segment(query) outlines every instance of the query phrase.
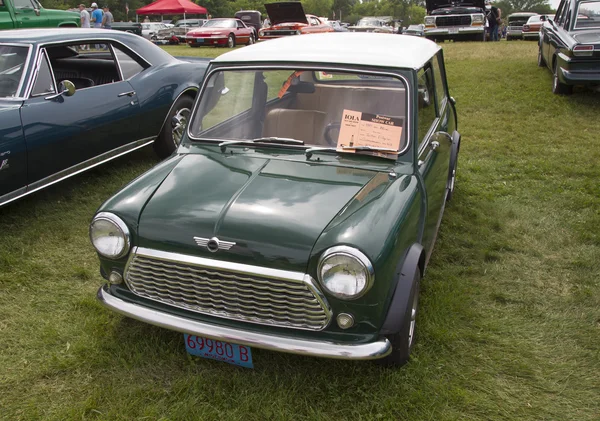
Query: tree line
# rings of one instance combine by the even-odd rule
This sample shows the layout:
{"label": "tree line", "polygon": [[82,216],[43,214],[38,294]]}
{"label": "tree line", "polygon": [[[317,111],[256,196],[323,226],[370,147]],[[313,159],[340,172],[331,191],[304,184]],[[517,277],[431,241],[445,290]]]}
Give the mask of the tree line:
{"label": "tree line", "polygon": [[[362,16],[390,16],[403,21],[403,26],[422,23],[426,14],[425,0],[301,0],[306,13],[355,24]],[[237,10],[258,10],[266,17],[265,3],[271,2],[271,0],[191,0],[206,8],[212,17],[232,17]],[[153,0],[95,0],[101,8],[106,5],[111,9],[116,21],[135,20],[135,10],[153,2]],[[518,11],[530,11],[540,13],[551,13],[552,9],[547,0],[502,0],[494,4],[501,9],[504,17],[511,13]],[[49,8],[63,9],[76,8],[81,1],[69,0],[41,0],[44,7]],[[85,4],[89,7],[94,0],[88,0]],[[179,16],[164,16],[165,19],[170,18],[179,18]]]}

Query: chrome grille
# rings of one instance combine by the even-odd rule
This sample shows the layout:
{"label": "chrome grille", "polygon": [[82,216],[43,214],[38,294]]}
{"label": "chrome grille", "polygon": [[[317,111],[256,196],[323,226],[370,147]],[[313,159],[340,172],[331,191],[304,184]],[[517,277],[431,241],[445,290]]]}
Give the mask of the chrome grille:
{"label": "chrome grille", "polygon": [[462,26],[467,26],[471,25],[471,15],[459,15],[457,16],[438,16],[436,19],[436,27]]}
{"label": "chrome grille", "polygon": [[224,318],[261,324],[310,330],[321,330],[328,324],[331,314],[327,304],[311,281],[262,277],[194,264],[186,261],[180,261],[138,254],[133,255],[126,270],[125,281],[132,292],[139,296],[195,312]]}

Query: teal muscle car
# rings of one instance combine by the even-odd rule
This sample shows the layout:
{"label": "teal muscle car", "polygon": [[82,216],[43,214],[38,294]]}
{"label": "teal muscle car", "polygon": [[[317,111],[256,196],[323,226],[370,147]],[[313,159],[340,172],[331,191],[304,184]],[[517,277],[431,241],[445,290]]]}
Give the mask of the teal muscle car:
{"label": "teal muscle car", "polygon": [[99,208],[90,225],[90,238],[100,257],[101,274],[108,282],[98,290],[98,298],[106,307],[133,318],[202,339],[199,343],[219,344],[226,352],[231,344],[299,354],[344,359],[378,359],[387,364],[404,364],[408,359],[414,342],[420,282],[432,250],[445,204],[453,195],[460,142],[453,99],[449,96],[441,47],[430,41],[409,36],[361,33],[334,33],[297,37],[286,37],[222,54],[210,64],[183,141],[172,156],[127,185]]}
{"label": "teal muscle car", "polygon": [[88,169],[154,142],[155,149],[159,156],[167,157],[175,150],[182,136],[195,97],[209,61],[192,62],[177,59],[141,37],[128,33],[102,29],[48,29],[1,31],[0,36],[0,186],[0,206],[8,203]]}

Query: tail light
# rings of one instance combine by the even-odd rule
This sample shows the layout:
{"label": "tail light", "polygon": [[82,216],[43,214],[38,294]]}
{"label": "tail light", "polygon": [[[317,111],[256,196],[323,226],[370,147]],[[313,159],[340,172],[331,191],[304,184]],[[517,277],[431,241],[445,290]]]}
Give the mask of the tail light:
{"label": "tail light", "polygon": [[578,45],[573,48],[573,54],[576,56],[592,56],[593,54],[594,49],[594,45]]}

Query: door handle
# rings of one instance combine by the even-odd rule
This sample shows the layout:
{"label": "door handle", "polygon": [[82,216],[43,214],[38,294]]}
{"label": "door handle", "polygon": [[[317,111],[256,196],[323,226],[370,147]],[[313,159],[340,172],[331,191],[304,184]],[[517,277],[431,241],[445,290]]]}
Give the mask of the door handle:
{"label": "door handle", "polygon": [[128,91],[130,92],[125,92],[118,94],[118,97],[129,96],[129,97],[133,97],[136,93],[135,91]]}
{"label": "door handle", "polygon": [[429,147],[433,150],[431,151],[435,151],[439,146],[440,145],[438,141],[433,141],[431,143],[430,141]]}

